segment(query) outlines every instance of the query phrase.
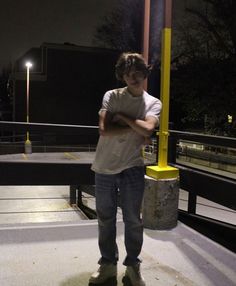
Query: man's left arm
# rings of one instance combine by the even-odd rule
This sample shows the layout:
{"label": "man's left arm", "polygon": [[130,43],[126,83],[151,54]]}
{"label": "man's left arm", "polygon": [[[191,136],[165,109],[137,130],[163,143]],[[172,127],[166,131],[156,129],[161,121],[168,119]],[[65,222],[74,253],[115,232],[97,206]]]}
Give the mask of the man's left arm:
{"label": "man's left arm", "polygon": [[119,113],[115,116],[119,119],[123,121],[135,131],[139,134],[145,137],[147,137],[151,136],[156,126],[157,127],[159,123],[159,119],[153,116],[147,116],[144,120],[138,119],[133,119],[123,114]]}

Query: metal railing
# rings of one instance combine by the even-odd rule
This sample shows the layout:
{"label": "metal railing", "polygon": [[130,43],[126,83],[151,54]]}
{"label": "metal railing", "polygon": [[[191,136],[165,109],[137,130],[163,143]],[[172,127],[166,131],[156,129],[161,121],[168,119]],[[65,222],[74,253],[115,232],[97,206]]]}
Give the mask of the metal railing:
{"label": "metal railing", "polygon": [[[224,175],[211,173],[211,172],[187,166],[176,162],[178,151],[178,144],[180,140],[185,140],[216,146],[232,148],[236,148],[236,138],[225,137],[170,130],[168,163],[178,168],[180,172],[180,188],[188,192],[188,204],[187,211],[179,210],[179,219],[214,239],[229,248],[235,251],[236,231],[235,225],[200,215],[196,213],[197,197],[200,196],[206,199],[236,211],[236,180],[232,178],[226,178]],[[57,184],[55,185],[66,184],[76,186],[89,184],[94,185],[93,175],[90,169],[91,162],[87,162],[85,169],[77,164],[66,165],[60,163],[50,164],[24,163],[0,162],[0,184],[36,184]],[[98,126],[69,125],[34,123],[12,122],[0,122],[0,129],[15,132],[34,132],[44,134],[62,134],[63,136],[72,135],[78,138],[87,138],[87,141],[92,140],[97,140],[98,136]],[[26,177],[22,174],[33,171],[35,175]]]}
{"label": "metal railing", "polygon": [[224,221],[215,219],[201,215],[196,212],[197,206],[197,196],[231,209],[232,211],[236,211],[236,181],[235,176],[230,178],[220,171],[216,174],[213,169],[204,170],[201,166],[187,166],[182,162],[176,160],[178,156],[178,145],[181,140],[187,140],[196,143],[221,148],[236,148],[236,138],[217,136],[170,130],[169,151],[169,163],[178,168],[180,172],[180,188],[188,192],[188,202],[187,211],[179,210],[179,219],[188,224],[192,227],[210,237],[234,251],[236,250],[236,246],[233,242],[236,238],[236,229],[235,224],[233,225]]}

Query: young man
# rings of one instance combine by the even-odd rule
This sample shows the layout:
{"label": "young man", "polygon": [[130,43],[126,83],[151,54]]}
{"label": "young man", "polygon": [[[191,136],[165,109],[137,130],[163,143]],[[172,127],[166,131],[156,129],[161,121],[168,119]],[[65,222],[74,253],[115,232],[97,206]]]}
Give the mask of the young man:
{"label": "young man", "polygon": [[147,93],[143,88],[144,80],[149,75],[149,70],[142,56],[136,53],[123,53],[118,60],[116,67],[116,78],[126,83],[126,87],[109,91],[105,93],[99,115],[99,127],[100,137],[97,147],[95,160],[91,168],[95,173],[96,197],[96,209],[98,218],[99,236],[99,245],[101,256],[99,262],[100,266],[97,272],[92,275],[89,282],[93,284],[100,284],[105,282],[112,277],[117,277],[117,272],[118,250],[116,242],[116,225],[117,203],[117,195],[119,189],[121,205],[125,227],[125,246],[127,255],[123,263],[126,267],[125,275],[128,276],[133,286],[144,286],[146,285],[140,271],[140,260],[138,257],[141,251],[143,240],[143,226],[140,216],[140,212],[144,190],[144,174],[143,159],[141,153],[142,146],[151,135],[158,125],[161,108],[161,102]]}

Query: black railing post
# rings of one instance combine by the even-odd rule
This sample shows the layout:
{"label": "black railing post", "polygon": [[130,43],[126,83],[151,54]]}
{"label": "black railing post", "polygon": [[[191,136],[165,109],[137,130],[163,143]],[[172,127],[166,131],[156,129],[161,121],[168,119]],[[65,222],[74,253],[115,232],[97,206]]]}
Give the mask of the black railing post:
{"label": "black railing post", "polygon": [[76,200],[77,186],[75,185],[70,185],[70,205],[76,204]]}
{"label": "black railing post", "polygon": [[188,213],[191,214],[196,214],[196,213],[197,197],[195,193],[195,192],[190,191],[188,194]]}

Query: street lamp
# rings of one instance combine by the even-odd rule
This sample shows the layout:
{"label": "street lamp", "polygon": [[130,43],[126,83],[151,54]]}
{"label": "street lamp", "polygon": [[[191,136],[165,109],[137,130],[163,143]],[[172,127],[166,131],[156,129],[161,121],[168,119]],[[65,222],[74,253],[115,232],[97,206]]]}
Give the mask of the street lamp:
{"label": "street lamp", "polygon": [[[29,73],[31,66],[32,68],[32,63],[30,62],[26,62],[25,67],[26,65],[27,71],[27,86],[26,101],[27,103],[26,114],[27,112],[26,117],[26,122],[29,123]],[[27,134],[25,144],[25,154],[31,154],[32,152],[32,145],[30,140],[29,139],[29,133],[27,130]]]}

